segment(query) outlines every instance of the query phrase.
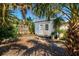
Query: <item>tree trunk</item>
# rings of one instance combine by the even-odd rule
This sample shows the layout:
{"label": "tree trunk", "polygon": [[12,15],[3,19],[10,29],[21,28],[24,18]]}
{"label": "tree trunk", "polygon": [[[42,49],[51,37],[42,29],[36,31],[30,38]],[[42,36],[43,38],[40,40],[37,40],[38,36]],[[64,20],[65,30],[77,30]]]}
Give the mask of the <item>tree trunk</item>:
{"label": "tree trunk", "polygon": [[1,25],[6,24],[5,18],[6,6],[7,5],[3,4],[2,15],[3,24]]}

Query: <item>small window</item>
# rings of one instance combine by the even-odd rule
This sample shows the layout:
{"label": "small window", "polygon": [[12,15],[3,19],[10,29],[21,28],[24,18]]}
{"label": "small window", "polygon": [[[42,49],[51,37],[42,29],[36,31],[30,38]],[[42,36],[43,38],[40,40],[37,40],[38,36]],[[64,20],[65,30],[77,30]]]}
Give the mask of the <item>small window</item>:
{"label": "small window", "polygon": [[48,24],[45,24],[45,30],[48,30],[49,26],[48,28]]}
{"label": "small window", "polygon": [[40,30],[42,30],[42,25],[43,27],[42,23],[40,26]]}

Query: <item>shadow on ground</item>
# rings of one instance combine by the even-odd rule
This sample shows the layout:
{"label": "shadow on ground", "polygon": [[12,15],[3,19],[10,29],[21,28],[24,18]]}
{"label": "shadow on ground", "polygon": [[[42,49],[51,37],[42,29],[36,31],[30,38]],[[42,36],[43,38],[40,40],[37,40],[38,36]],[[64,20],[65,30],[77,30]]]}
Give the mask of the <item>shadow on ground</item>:
{"label": "shadow on ground", "polygon": [[[27,45],[25,46],[21,44],[17,44],[15,43],[8,45],[4,46],[0,46],[0,55],[4,55],[2,54],[6,53],[11,50],[17,50],[16,54],[17,52],[18,54],[16,55],[27,56],[67,56],[69,54],[67,54],[65,49],[57,46],[57,45],[53,43],[48,45],[40,43],[39,41],[33,40],[28,40],[28,42],[34,44],[34,46],[30,48],[27,47]],[[21,55],[20,53],[21,51]],[[23,50],[24,50],[24,51],[23,52]]]}
{"label": "shadow on ground", "polygon": [[[0,49],[0,55],[4,55],[2,54],[9,52],[10,50],[17,50],[16,54],[17,53],[20,54],[18,53],[22,50],[26,50],[27,48],[27,46],[24,46],[20,44],[9,44],[11,45],[1,46]],[[16,51],[12,51],[14,52]]]}
{"label": "shadow on ground", "polygon": [[65,50],[66,49],[62,48],[59,47],[55,44],[50,45],[42,44],[37,41],[33,40],[28,41],[31,42],[34,44],[35,44],[35,46],[26,50],[22,55],[29,55],[27,56],[31,55],[42,56],[64,56],[68,55]]}

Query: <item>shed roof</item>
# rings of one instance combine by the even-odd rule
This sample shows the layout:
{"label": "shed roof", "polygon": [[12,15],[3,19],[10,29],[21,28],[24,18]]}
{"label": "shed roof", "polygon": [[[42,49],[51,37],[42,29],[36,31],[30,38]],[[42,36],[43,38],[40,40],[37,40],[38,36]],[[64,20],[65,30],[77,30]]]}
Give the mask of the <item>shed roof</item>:
{"label": "shed roof", "polygon": [[54,21],[52,20],[44,20],[40,21],[36,21],[33,23],[45,22]]}

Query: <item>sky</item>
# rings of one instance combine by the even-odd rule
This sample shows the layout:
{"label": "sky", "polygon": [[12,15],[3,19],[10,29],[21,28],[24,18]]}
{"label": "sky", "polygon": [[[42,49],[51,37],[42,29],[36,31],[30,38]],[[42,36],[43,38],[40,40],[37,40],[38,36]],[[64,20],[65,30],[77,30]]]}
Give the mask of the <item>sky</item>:
{"label": "sky", "polygon": [[[30,9],[27,9],[26,17],[31,17],[32,20],[34,20],[38,18],[39,17],[36,17]],[[20,9],[17,8],[16,11],[15,9],[13,14],[18,18],[22,20],[23,19],[22,16]],[[65,15],[63,15],[62,18],[66,21],[68,20],[65,18],[69,18]],[[62,13],[61,13],[57,15],[58,17],[62,15]],[[63,10],[68,10],[65,8],[63,8]]]}
{"label": "sky", "polygon": [[[22,17],[21,10],[20,9],[16,9],[16,11],[15,9],[13,14],[18,18],[22,20],[23,18]],[[33,19],[37,18],[32,12],[31,10],[27,9],[27,12],[26,17],[31,17],[31,19]]]}

